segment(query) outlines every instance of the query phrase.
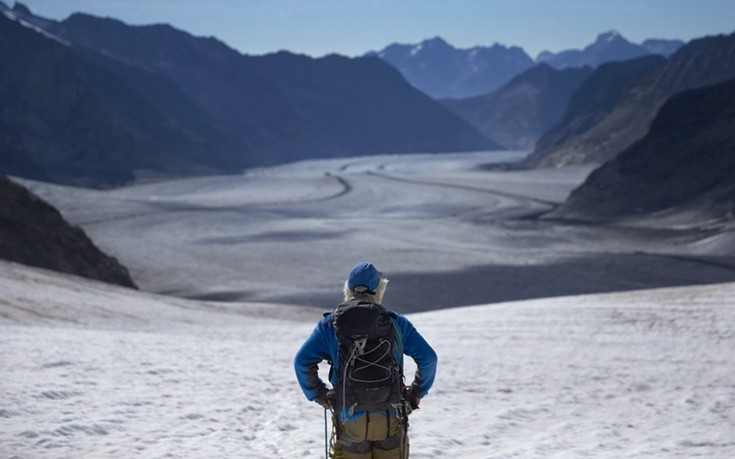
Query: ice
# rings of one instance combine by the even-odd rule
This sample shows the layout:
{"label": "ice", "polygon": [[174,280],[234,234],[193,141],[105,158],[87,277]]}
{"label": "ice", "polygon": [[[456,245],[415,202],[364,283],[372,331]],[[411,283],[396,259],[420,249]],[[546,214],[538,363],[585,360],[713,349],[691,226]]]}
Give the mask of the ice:
{"label": "ice", "polygon": [[[735,281],[735,261],[705,259],[735,253],[732,236],[714,240],[711,230],[652,231],[648,228],[580,225],[534,219],[560,202],[581,183],[594,166],[520,171],[493,170],[489,165],[521,159],[526,152],[477,152],[456,154],[389,155],[308,161],[251,170],[239,175],[203,177],[144,183],[112,190],[96,191],[24,181],[31,189],[56,206],[70,222],[81,226],[99,247],[122,261],[142,290],[194,299],[271,302],[330,307],[339,299],[339,289],[349,267],[359,260],[370,259],[392,280],[393,307],[403,312],[539,297],[718,282]],[[430,301],[415,292],[431,285]]]}

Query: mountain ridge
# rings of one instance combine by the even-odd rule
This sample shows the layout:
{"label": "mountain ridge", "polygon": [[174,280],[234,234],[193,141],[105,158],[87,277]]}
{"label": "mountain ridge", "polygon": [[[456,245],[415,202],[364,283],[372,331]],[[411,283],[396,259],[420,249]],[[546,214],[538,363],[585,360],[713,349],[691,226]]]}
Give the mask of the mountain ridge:
{"label": "mountain ridge", "polygon": [[[143,105],[127,109],[116,104],[114,94],[119,91],[135,94],[128,86],[119,84],[119,80],[107,81],[109,90],[95,81],[92,70],[66,46],[0,14],[0,45],[3,49],[0,59],[7,70],[5,79],[0,87],[0,98],[5,108],[2,117],[2,126],[17,135],[25,153],[15,158],[43,173],[43,177],[31,174],[30,178],[46,178],[53,181],[71,181],[84,185],[95,183],[118,184],[133,179],[135,169],[145,167],[152,169],[162,168],[168,162],[171,169],[182,171],[191,170],[202,172],[207,169],[182,160],[176,166],[173,161],[180,155],[170,147],[178,145],[188,149],[189,142],[185,135],[166,123],[166,118],[155,116],[147,126],[137,116],[148,109]],[[171,145],[163,144],[158,137],[170,135],[176,139]],[[23,173],[12,164],[6,164],[8,172]]]}
{"label": "mountain ridge", "polygon": [[[3,10],[1,28],[16,35],[4,44],[18,43],[56,63],[50,56],[64,56],[57,69],[44,74],[75,80],[48,93],[40,84],[49,84],[20,74],[35,71],[30,64],[18,65],[23,56],[13,50],[5,54],[4,67],[13,68],[17,75],[12,84],[28,87],[21,95],[20,106],[27,106],[28,97],[37,97],[37,114],[47,118],[43,129],[57,138],[45,136],[23,118],[6,116],[2,122],[19,135],[29,153],[24,159],[51,173],[50,180],[87,186],[115,186],[144,175],[177,175],[239,172],[244,168],[321,157],[361,155],[369,153],[397,153],[482,150],[501,148],[467,123],[407,83],[395,69],[379,59],[329,56],[317,59],[283,52],[259,57],[243,55],[214,38],[199,38],[168,25],[130,26],[118,20],[77,13],[60,22],[29,16],[25,9]],[[67,118],[74,128],[62,127],[58,116],[68,117],[68,103],[60,103],[68,86],[94,95],[95,106],[79,107],[82,118]],[[303,79],[272,70],[279,67],[308,76]],[[59,114],[56,118],[45,116],[49,109]],[[6,88],[6,94],[17,93],[16,89]],[[337,95],[331,87],[340,87]]]}
{"label": "mountain ridge", "polygon": [[379,51],[370,51],[364,55],[377,56],[396,67],[411,84],[434,98],[464,98],[489,93],[503,85],[516,75],[533,66],[533,60],[520,47],[514,46],[508,47],[496,43],[490,47],[476,46],[466,49],[459,49],[452,46],[439,36],[414,44],[391,44]]}
{"label": "mountain ridge", "polygon": [[544,63],[558,70],[573,67],[596,67],[606,62],[625,60],[651,54],[670,55],[684,44],[682,40],[648,39],[640,44],[631,43],[616,31],[610,31],[598,35],[596,41],[582,49],[570,49],[557,52],[543,51],[533,60],[521,47],[503,45],[496,43],[490,46],[475,46],[468,48],[456,48],[439,36],[412,44],[391,43],[379,51],[371,51],[365,54],[380,57],[398,69],[411,84],[436,99],[465,99],[488,94],[497,90],[515,77],[536,65]]}
{"label": "mountain ridge", "polygon": [[596,67],[607,62],[628,60],[638,58],[650,54],[657,54],[667,57],[672,54],[685,43],[680,40],[648,39],[639,45],[626,40],[618,31],[612,30],[598,35],[594,42],[582,49],[569,49],[555,53],[548,51],[543,51],[537,56],[536,61],[545,63],[557,69],[586,66]]}

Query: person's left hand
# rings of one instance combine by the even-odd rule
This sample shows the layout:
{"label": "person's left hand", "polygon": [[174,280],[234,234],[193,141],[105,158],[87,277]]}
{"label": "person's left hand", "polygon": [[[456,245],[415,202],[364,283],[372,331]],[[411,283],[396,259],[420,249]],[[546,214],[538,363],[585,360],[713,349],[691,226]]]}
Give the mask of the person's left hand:
{"label": "person's left hand", "polygon": [[421,397],[411,390],[408,390],[405,395],[406,400],[409,404],[412,410],[415,410],[419,408],[420,400],[421,402]]}

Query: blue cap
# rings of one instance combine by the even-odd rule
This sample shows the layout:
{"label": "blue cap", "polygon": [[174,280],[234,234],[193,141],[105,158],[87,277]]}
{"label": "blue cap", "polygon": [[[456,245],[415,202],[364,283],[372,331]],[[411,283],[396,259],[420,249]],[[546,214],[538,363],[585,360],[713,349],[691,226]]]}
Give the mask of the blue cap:
{"label": "blue cap", "polygon": [[373,264],[366,262],[360,262],[353,267],[348,278],[348,288],[354,291],[359,286],[363,286],[368,289],[367,293],[373,294],[378,286],[381,278],[381,273],[375,268]]}

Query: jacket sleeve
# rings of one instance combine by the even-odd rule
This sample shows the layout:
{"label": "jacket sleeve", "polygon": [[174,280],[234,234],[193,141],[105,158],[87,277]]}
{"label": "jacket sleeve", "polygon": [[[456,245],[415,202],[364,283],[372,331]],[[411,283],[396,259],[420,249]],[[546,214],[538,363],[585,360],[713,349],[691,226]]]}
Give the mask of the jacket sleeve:
{"label": "jacket sleeve", "polygon": [[434,382],[437,366],[438,359],[434,350],[420,334],[409,320],[401,315],[397,315],[397,320],[403,336],[403,341],[404,353],[414,359],[417,365],[417,371],[413,382],[411,388],[418,396],[423,397],[427,395]]}
{"label": "jacket sleeve", "polygon": [[329,329],[327,320],[323,319],[316,326],[312,332],[295,355],[294,362],[295,373],[299,384],[307,399],[313,401],[325,394],[327,389],[325,384],[318,375],[318,364],[322,361],[330,358],[329,341],[327,335]]}

